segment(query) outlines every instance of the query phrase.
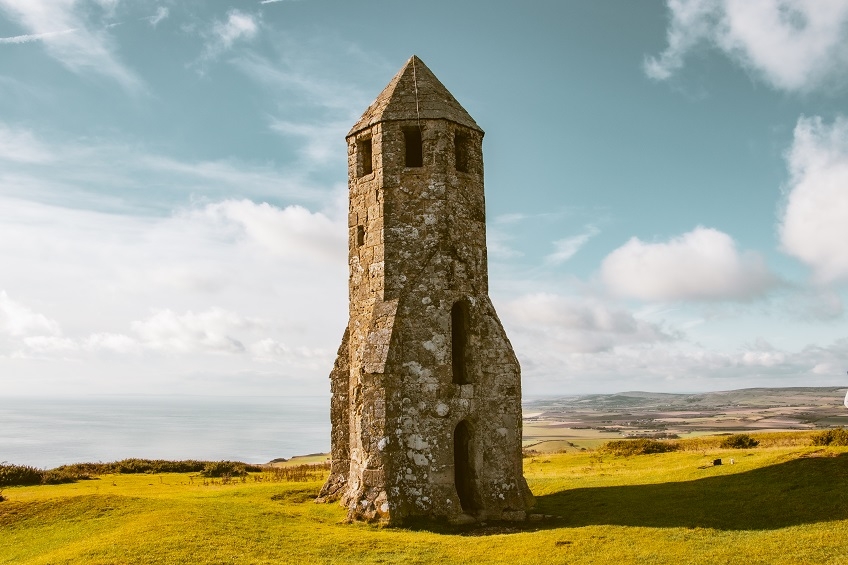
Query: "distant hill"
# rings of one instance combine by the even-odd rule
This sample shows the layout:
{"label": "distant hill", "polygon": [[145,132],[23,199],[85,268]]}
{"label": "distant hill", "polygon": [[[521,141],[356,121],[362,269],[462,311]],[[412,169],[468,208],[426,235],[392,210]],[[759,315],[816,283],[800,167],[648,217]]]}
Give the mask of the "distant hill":
{"label": "distant hill", "polygon": [[792,387],[788,388],[755,388],[694,394],[678,394],[632,391],[619,393],[571,396],[530,400],[524,403],[525,420],[561,422],[572,427],[586,427],[646,433],[707,431],[716,432],[741,429],[763,430],[814,429],[848,425],[848,410],[843,404],[846,387]]}

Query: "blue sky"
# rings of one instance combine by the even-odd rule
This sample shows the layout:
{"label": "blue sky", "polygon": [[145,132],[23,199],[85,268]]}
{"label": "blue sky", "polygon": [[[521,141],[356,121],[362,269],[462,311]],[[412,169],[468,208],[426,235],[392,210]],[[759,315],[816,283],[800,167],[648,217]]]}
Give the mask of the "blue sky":
{"label": "blue sky", "polygon": [[346,319],[346,132],[409,57],[418,54],[484,129],[491,295],[517,352],[527,394],[564,394],[632,390],[699,391],[761,386],[845,385],[848,356],[848,2],[841,0],[681,0],[633,2],[379,1],[290,0],[242,1],[0,0],[0,389],[3,394],[328,394],[329,372]]}

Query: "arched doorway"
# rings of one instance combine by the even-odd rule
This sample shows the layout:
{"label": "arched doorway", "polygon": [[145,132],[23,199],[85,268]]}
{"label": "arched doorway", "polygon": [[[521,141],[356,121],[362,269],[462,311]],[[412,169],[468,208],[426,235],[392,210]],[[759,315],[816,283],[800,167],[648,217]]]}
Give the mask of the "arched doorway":
{"label": "arched doorway", "polygon": [[471,450],[472,435],[470,427],[467,421],[463,420],[457,426],[454,432],[454,462],[455,486],[463,512],[473,515],[479,508],[477,497],[475,481],[476,477],[472,463]]}

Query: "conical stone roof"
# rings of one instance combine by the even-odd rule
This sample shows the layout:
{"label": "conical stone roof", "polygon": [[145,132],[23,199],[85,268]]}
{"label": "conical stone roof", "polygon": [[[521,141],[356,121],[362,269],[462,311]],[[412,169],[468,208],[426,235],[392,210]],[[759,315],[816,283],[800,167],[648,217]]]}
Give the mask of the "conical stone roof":
{"label": "conical stone roof", "polygon": [[445,119],[479,131],[483,131],[468,113],[422,61],[414,54],[389,83],[349,132],[348,137],[379,122],[397,120],[422,119]]}

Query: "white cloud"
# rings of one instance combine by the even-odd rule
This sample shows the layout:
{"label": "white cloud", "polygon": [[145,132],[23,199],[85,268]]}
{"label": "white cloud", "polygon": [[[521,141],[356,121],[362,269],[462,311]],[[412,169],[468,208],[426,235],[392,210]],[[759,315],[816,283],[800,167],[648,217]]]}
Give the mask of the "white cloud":
{"label": "white cloud", "polygon": [[159,6],[155,14],[148,19],[151,25],[151,26],[155,27],[162,21],[168,18],[170,14],[169,8],[163,6]]}
{"label": "white cloud", "polygon": [[61,332],[59,324],[55,321],[42,314],[35,312],[23,304],[12,300],[4,290],[0,290],[0,337],[4,334],[13,337],[19,337],[37,334],[48,334],[52,336],[58,336]]}
{"label": "white cloud", "polygon": [[50,355],[62,354],[74,351],[78,348],[77,344],[73,339],[60,336],[41,336],[32,336],[23,338],[23,342],[26,346],[28,350],[28,355],[40,356],[45,354]]}
{"label": "white cloud", "polygon": [[514,224],[520,222],[531,217],[526,214],[522,213],[506,213],[498,216],[494,218],[493,223],[498,224],[507,224],[505,225]]}
{"label": "white cloud", "polygon": [[292,347],[270,338],[266,338],[252,344],[249,348],[250,352],[255,358],[269,362],[280,361],[304,367],[310,367],[314,369],[326,371],[333,361],[333,357],[327,350],[310,348],[302,346]]}
{"label": "white cloud", "polygon": [[[551,293],[535,293],[522,295],[498,305],[498,310],[522,367],[523,390],[527,394],[572,394],[604,391],[645,390],[691,392],[695,391],[732,389],[747,386],[797,386],[800,377],[817,386],[844,383],[844,366],[848,361],[848,337],[824,346],[810,345],[796,350],[774,346],[763,338],[752,337],[749,342],[738,347],[718,348],[701,344],[697,338],[680,331],[687,317],[670,311],[638,313],[600,298],[591,296],[567,296]],[[656,318],[657,314],[663,314],[660,322],[647,321],[646,317]],[[782,340],[784,334],[777,330],[772,336]]]}
{"label": "white cloud", "polygon": [[704,300],[746,300],[759,296],[776,283],[776,278],[769,271],[760,255],[751,251],[740,253],[731,237],[715,229],[700,227],[664,243],[646,243],[635,237],[603,259],[600,278],[614,295],[650,301]]}
{"label": "white cloud", "polygon": [[[246,163],[230,160],[186,162],[155,154],[137,154],[133,157],[132,148],[124,147],[110,149],[103,146],[104,150],[115,153],[124,168],[142,169],[155,174],[167,174],[175,188],[185,192],[195,191],[206,196],[217,196],[236,193],[253,197],[306,199],[312,201],[327,200],[327,195],[323,187],[315,187],[297,171],[280,171],[268,165]],[[130,174],[120,179],[131,185],[132,179]],[[98,147],[90,147],[87,151],[96,152]],[[114,172],[110,170],[110,174],[122,174],[120,170]]]}
{"label": "white cloud", "polygon": [[278,94],[282,92],[293,92],[298,94],[297,99],[306,100],[312,106],[343,112],[342,118],[349,124],[368,106],[370,97],[347,83],[342,83],[332,76],[321,77],[315,71],[315,67],[329,64],[325,61],[312,59],[309,52],[304,52],[303,46],[287,45],[293,53],[283,53],[276,61],[251,53],[244,53],[233,59],[233,64],[252,79]]}
{"label": "white cloud", "polygon": [[[48,54],[74,73],[83,74],[91,73],[104,75],[116,81],[129,91],[138,92],[144,89],[143,83],[137,75],[122,63],[117,55],[117,47],[113,37],[107,33],[105,24],[90,21],[97,15],[110,16],[117,2],[74,0],[0,0],[0,7],[19,24],[30,32],[25,41],[38,40],[43,43]],[[101,9],[92,11],[92,4],[96,4]]]}
{"label": "white cloud", "polygon": [[796,386],[802,382],[810,386],[844,385],[844,368],[848,361],[848,338],[837,340],[826,346],[809,345],[795,351],[776,348],[761,340],[734,350],[722,351],[692,343],[681,335],[679,339],[628,344],[621,343],[609,349],[596,351],[580,351],[565,349],[556,338],[542,333],[532,336],[509,332],[522,366],[523,391],[527,394],[573,394],[635,390],[690,392],[764,386]]}
{"label": "white cloud", "polygon": [[249,354],[259,361],[277,361],[301,364],[317,361],[328,367],[328,356],[325,349],[316,349],[299,345],[290,347],[272,338],[262,338],[248,346],[244,346],[244,337],[267,333],[271,328],[269,324],[257,318],[246,318],[234,312],[215,307],[197,313],[189,311],[180,314],[168,309],[156,310],[146,318],[130,323],[131,334],[99,332],[76,338],[62,336],[57,323],[10,300],[5,292],[0,292],[0,337],[20,338],[18,345],[24,346],[15,354],[19,358],[43,358],[58,355],[63,358],[83,353],[100,354],[136,355],[155,353],[188,356],[199,354]]}
{"label": "white cloud", "polygon": [[51,156],[47,147],[37,139],[31,131],[23,129],[12,128],[0,122],[0,160],[31,164],[36,164],[45,163],[51,160]]}
{"label": "white cloud", "polygon": [[523,253],[513,248],[509,243],[515,239],[513,235],[496,225],[494,226],[488,226],[486,234],[488,255],[491,259],[500,260],[505,260],[523,256]]}
{"label": "white cloud", "polygon": [[715,24],[714,20],[718,5],[715,1],[691,0],[667,0],[670,13],[670,25],[667,31],[668,48],[657,58],[646,58],[644,65],[645,72],[648,76],[657,80],[665,80],[682,67],[685,54],[701,41],[709,36]]}
{"label": "white cloud", "polygon": [[284,135],[295,136],[304,139],[305,143],[300,146],[300,154],[310,162],[322,164],[330,162],[337,157],[344,148],[344,138],[349,127],[349,120],[327,122],[323,123],[300,123],[274,118],[270,124],[271,130]]}
{"label": "white cloud", "polygon": [[255,18],[251,15],[243,13],[237,10],[231,10],[228,14],[228,18],[226,22],[216,22],[213,29],[220,41],[222,46],[226,49],[230,48],[234,42],[240,39],[251,39],[258,33],[258,26]]}
{"label": "white cloud", "polygon": [[[515,212],[498,215],[488,221],[487,234],[488,250],[491,257],[500,260],[511,259],[524,256],[537,258],[539,246],[534,242],[540,237],[549,237],[540,235],[540,232],[560,234],[562,229],[562,218],[567,215],[572,215],[574,211],[560,210],[538,213],[529,213]],[[543,260],[546,265],[558,265],[568,260],[580,250],[589,240],[601,231],[593,224],[584,226],[583,232],[573,236],[552,241],[554,251],[544,256]]]}
{"label": "white cloud", "polygon": [[778,350],[765,340],[761,339],[757,339],[752,345],[745,346],[739,355],[738,363],[743,366],[752,367],[763,367],[768,368],[783,365],[789,357],[787,353]]}
{"label": "white cloud", "polygon": [[828,321],[839,320],[845,313],[844,303],[839,293],[827,287],[815,287],[813,288],[800,290],[789,297],[787,304],[787,312],[796,319],[803,321]]}
{"label": "white cloud", "polygon": [[560,264],[568,260],[576,254],[589,240],[600,232],[595,226],[589,226],[585,232],[571,237],[558,240],[553,242],[555,248],[555,252],[546,256],[545,261],[550,264]]}
{"label": "white cloud", "polygon": [[736,62],[778,89],[803,92],[834,83],[844,83],[846,66],[848,62],[848,4],[842,0],[668,0],[670,23],[667,33],[668,46],[659,56],[646,58],[644,68],[647,75],[658,80],[667,79],[683,67],[685,56],[699,45],[709,45],[719,49]]}
{"label": "white cloud", "polygon": [[157,311],[146,319],[132,323],[132,329],[140,338],[145,346],[153,349],[181,353],[205,352],[240,353],[245,352],[245,346],[233,335],[239,330],[250,329],[258,325],[257,321],[244,318],[235,313],[218,308],[213,308],[206,311],[197,313],[189,311],[180,315],[168,309]]}
{"label": "white cloud", "polygon": [[141,353],[143,349],[138,340],[124,334],[104,333],[95,333],[86,337],[82,340],[81,347],[85,350],[93,352],[109,352],[121,355],[137,355]]}
{"label": "white cloud", "polygon": [[263,358],[280,358],[288,356],[291,352],[291,348],[290,348],[284,344],[270,338],[266,338],[255,343],[251,346],[251,350],[255,352],[259,356]]}
{"label": "white cloud", "polygon": [[236,42],[243,41],[248,41],[256,37],[259,31],[259,17],[234,9],[229,11],[225,21],[215,21],[207,31],[201,33],[206,39],[201,61],[210,61],[215,59],[223,53],[233,48]]}
{"label": "white cloud", "polygon": [[[208,201],[224,199],[232,195],[257,199],[277,199],[284,198],[310,203],[334,201],[335,196],[306,177],[302,170],[279,169],[268,163],[245,163],[233,159],[213,161],[188,161],[148,152],[142,148],[113,140],[65,140],[36,135],[33,131],[0,122],[0,195],[55,202],[81,207],[120,209],[146,209],[153,204],[169,209],[183,203],[187,197]],[[166,188],[156,200],[149,198],[150,190]]]}
{"label": "white cloud", "polygon": [[[162,375],[161,391],[182,390],[192,375],[261,371],[278,375],[271,388],[278,392],[286,386],[280,373],[295,375],[313,393],[324,390],[332,356],[347,318],[346,221],[297,206],[279,207],[247,200],[214,202],[162,217],[125,215],[48,206],[0,196],[0,254],[4,259],[0,300],[0,387],[10,384],[33,393],[45,380],[64,380],[68,361],[84,364],[88,381],[114,391],[143,391],[151,375]],[[19,380],[24,370],[34,375],[32,380]],[[229,392],[241,390],[239,381],[231,382]],[[130,362],[136,356],[144,362]]]}
{"label": "white cloud", "polygon": [[257,204],[248,200],[228,201],[208,205],[197,213],[214,221],[235,227],[247,237],[274,254],[307,260],[319,258],[327,260],[345,261],[347,232],[341,222],[334,222],[322,213],[313,213],[301,206],[289,206],[282,209],[266,203]]}
{"label": "white cloud", "polygon": [[[191,162],[155,154],[118,142],[53,139],[0,123],[0,245],[2,289],[20,305],[38,305],[63,331],[58,334],[32,311],[23,336],[0,332],[0,381],[20,370],[38,373],[23,361],[37,357],[42,376],[52,374],[58,379],[65,372],[57,359],[84,361],[92,379],[110,383],[116,367],[107,365],[124,354],[144,356],[146,370],[175,375],[214,369],[248,371],[258,362],[263,372],[284,370],[308,381],[307,376],[323,376],[333,359],[303,356],[304,351],[334,351],[347,315],[346,297],[347,213],[344,187],[315,186],[294,173],[265,164],[251,164],[235,161]],[[246,319],[264,320],[262,328],[199,328],[204,314],[216,308]],[[252,345],[269,339],[289,347],[288,357],[259,352]],[[274,205],[265,199],[301,201],[308,204]],[[151,190],[166,194],[154,200],[157,208],[149,208]],[[10,327],[22,327],[21,316],[16,314]],[[111,384],[120,392],[133,384]],[[323,390],[323,377],[313,385]],[[212,353],[216,361],[203,361]]]}
{"label": "white cloud", "polygon": [[[349,76],[351,65],[340,66],[338,58],[327,54],[342,52],[357,53],[357,46],[348,44],[326,45],[327,38],[322,38],[320,49],[315,46],[315,37],[297,37],[291,34],[273,34],[268,37],[274,51],[272,56],[261,56],[254,50],[243,50],[229,58],[228,62],[263,89],[278,102],[276,110],[268,113],[268,128],[283,137],[303,168],[319,174],[336,167],[332,163],[341,164],[333,156],[345,151],[344,138],[349,128],[371,101],[374,93],[366,94],[351,85],[361,82],[362,76]],[[358,68],[372,71],[376,62],[372,59],[364,59]],[[309,122],[304,121],[304,115],[310,115]]]}
{"label": "white cloud", "polygon": [[780,239],[783,250],[811,267],[818,283],[848,282],[848,191],[848,119],[839,117],[830,126],[817,117],[801,117],[796,125],[793,144],[787,155],[790,178],[789,190],[779,225]]}
{"label": "white cloud", "polygon": [[619,346],[670,340],[674,337],[659,326],[637,318],[627,310],[588,297],[572,298],[549,293],[535,293],[521,296],[505,304],[501,311],[507,325],[518,330],[526,347],[535,351],[541,343],[545,349],[552,348],[561,353],[594,353],[611,350]]}

